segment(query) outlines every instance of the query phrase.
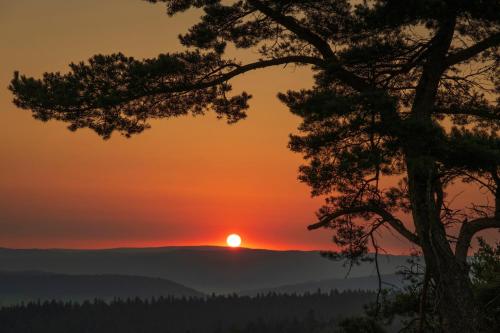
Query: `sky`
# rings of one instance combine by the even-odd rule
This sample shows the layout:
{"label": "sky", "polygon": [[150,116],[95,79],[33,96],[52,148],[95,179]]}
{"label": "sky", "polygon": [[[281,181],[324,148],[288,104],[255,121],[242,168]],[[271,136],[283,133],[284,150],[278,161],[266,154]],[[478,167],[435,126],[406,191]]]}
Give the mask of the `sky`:
{"label": "sky", "polygon": [[[309,232],[305,227],[315,221],[315,212],[323,202],[323,198],[311,198],[309,188],[297,181],[297,170],[302,161],[301,156],[287,150],[288,135],[296,130],[299,121],[276,98],[277,92],[310,87],[312,80],[311,72],[305,68],[275,68],[249,73],[232,81],[235,91],[245,90],[254,95],[247,119],[231,126],[212,115],[152,121],[152,129],[130,139],[115,135],[110,140],[104,141],[88,129],[70,133],[63,123],[52,122],[44,123],[32,119],[29,111],[17,109],[7,88],[14,70],[38,77],[45,71],[67,71],[68,62],[84,60],[97,53],[107,54],[119,51],[136,58],[153,57],[160,53],[182,50],[176,37],[196,21],[199,12],[194,11],[168,18],[163,7],[136,0],[15,0],[0,0],[0,122],[3,126],[0,137],[0,247],[31,248],[94,248],[187,245],[224,245],[227,234],[238,233],[243,237],[243,246],[276,249],[333,249],[329,232],[324,230]],[[386,248],[393,253],[408,252],[408,244],[389,235],[386,239]],[[249,52],[236,54],[243,60],[257,56]]]}

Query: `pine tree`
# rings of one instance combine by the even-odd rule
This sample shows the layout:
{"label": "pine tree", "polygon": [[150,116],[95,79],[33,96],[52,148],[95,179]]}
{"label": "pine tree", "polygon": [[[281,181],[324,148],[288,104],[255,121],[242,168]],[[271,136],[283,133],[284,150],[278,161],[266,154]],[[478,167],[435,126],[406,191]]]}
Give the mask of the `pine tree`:
{"label": "pine tree", "polygon": [[[422,251],[429,277],[439,287],[441,298],[439,310],[444,318],[444,329],[449,332],[481,332],[481,316],[472,292],[466,260],[472,237],[481,230],[500,227],[500,156],[498,92],[499,86],[500,3],[496,0],[357,0],[236,0],[229,3],[218,0],[148,0],[165,3],[169,16],[194,8],[202,8],[205,14],[180,40],[190,51],[162,54],[153,59],[139,60],[121,54],[97,55],[85,63],[71,64],[69,74],[47,73],[39,80],[16,73],[10,86],[19,107],[32,110],[34,116],[43,121],[54,119],[67,122],[71,130],[90,128],[106,139],[115,131],[130,136],[149,128],[148,120],[190,114],[202,114],[210,110],[232,122],[243,119],[251,96],[247,93],[231,94],[230,80],[246,72],[272,66],[291,64],[311,67],[315,74],[315,84],[309,90],[284,92],[279,98],[303,119],[302,134],[291,138],[290,148],[305,155],[307,164],[300,169],[300,178],[312,186],[313,195],[327,194],[331,196],[318,214],[319,221],[310,229],[325,227],[332,229],[335,242],[344,248],[342,254],[353,261],[365,256],[370,242],[376,249],[383,240],[375,238],[377,228],[389,227]],[[475,182],[492,193],[496,203],[491,207],[475,206],[473,210],[457,213],[447,207],[446,191],[455,181]],[[242,63],[225,55],[227,44],[259,52],[261,58],[251,63]],[[449,238],[446,227],[451,223],[461,223],[457,238]],[[413,225],[407,227],[397,216],[399,212],[410,213]],[[399,186],[382,187],[387,176],[400,178]]]}

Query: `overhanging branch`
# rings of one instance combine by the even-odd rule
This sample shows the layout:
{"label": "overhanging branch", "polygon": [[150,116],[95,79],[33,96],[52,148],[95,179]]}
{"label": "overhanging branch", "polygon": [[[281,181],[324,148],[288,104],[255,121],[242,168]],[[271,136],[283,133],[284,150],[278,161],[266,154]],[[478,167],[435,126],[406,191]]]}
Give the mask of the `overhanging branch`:
{"label": "overhanging branch", "polygon": [[277,58],[266,60],[262,60],[251,63],[245,65],[235,66],[236,68],[213,79],[199,82],[184,84],[174,85],[167,87],[160,88],[159,90],[153,93],[177,93],[192,90],[205,89],[225,82],[237,76],[253,70],[269,67],[294,63],[319,66],[325,66],[325,62],[321,59],[315,57],[305,56],[287,56],[285,57]]}
{"label": "overhanging branch", "polygon": [[41,80],[15,74],[8,89],[13,92],[16,105],[25,109],[31,109],[36,119],[47,120],[54,119],[70,123],[70,129],[89,128],[108,139],[115,130],[128,136],[141,132],[148,127],[147,120],[154,118],[164,118],[182,115],[192,112],[201,114],[210,107],[219,116],[225,116],[230,123],[244,117],[244,111],[248,106],[247,101],[250,97],[244,92],[239,95],[229,97],[225,94],[232,89],[225,83],[234,77],[256,69],[289,64],[311,65],[325,68],[326,64],[321,58],[302,55],[293,55],[276,58],[262,59],[244,65],[223,59],[217,54],[206,54],[198,52],[185,52],[172,54],[162,54],[158,58],[139,61],[120,53],[109,55],[96,55],[86,63],[71,64],[71,70],[68,74],[46,73]]}
{"label": "overhanging branch", "polygon": [[314,230],[319,228],[326,227],[335,219],[343,216],[357,214],[368,213],[372,213],[378,215],[394,229],[400,234],[408,240],[416,244],[419,244],[418,236],[413,233],[405,227],[402,221],[393,216],[390,212],[380,207],[373,205],[362,205],[339,210],[330,214],[323,216],[320,221],[314,224],[308,226],[308,230]]}

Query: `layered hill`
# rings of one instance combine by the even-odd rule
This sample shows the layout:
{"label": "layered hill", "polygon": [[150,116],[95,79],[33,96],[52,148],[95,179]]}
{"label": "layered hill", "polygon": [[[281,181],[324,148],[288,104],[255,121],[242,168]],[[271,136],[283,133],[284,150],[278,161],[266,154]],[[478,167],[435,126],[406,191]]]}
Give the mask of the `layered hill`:
{"label": "layered hill", "polygon": [[97,299],[110,300],[116,298],[124,299],[137,297],[145,299],[162,296],[185,297],[200,297],[204,295],[193,289],[165,279],[135,276],[113,275],[77,275],[59,274],[35,271],[26,271],[14,272],[0,271],[0,300],[3,305],[22,301],[51,300],[67,300],[76,301]]}
{"label": "layered hill", "polygon": [[[323,293],[328,293],[334,290],[340,292],[351,290],[351,291],[358,290],[370,292],[371,291],[376,292],[379,287],[379,281],[378,276],[367,276],[365,277],[348,277],[340,279],[328,279],[316,281],[311,281],[302,283],[279,286],[271,288],[267,288],[254,290],[247,290],[239,292],[240,295],[249,295],[247,296],[264,295],[269,293],[286,294],[298,294],[315,293],[319,291]],[[399,289],[403,287],[403,281],[399,274],[381,275],[381,288],[395,289]]]}
{"label": "layered hill", "polygon": [[[17,271],[35,270],[53,272],[62,274],[97,275],[107,274],[140,276],[162,278],[177,282],[205,293],[230,293],[243,290],[254,290],[328,279],[343,279],[348,271],[341,262],[334,262],[321,257],[318,251],[280,251],[203,246],[198,247],[129,248],[100,250],[22,249],[0,249],[0,270]],[[381,255],[379,260],[381,273],[385,275],[394,273],[401,265],[405,265],[408,257],[402,256]],[[350,278],[375,275],[374,264],[365,263],[352,268]]]}

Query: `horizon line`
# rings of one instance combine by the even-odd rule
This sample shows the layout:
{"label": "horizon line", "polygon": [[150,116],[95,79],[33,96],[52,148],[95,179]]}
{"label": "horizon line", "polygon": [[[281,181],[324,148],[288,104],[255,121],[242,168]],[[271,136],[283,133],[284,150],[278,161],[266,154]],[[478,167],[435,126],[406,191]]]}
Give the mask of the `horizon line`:
{"label": "horizon line", "polygon": [[[318,250],[320,249],[312,250],[288,249],[273,249],[263,248],[239,247],[235,248],[222,245],[210,245],[204,244],[202,245],[175,245],[153,246],[149,246],[139,247],[135,246],[127,247],[113,247],[91,248],[80,248],[58,247],[33,247],[27,248],[19,247],[5,247],[0,245],[0,250],[22,250],[55,251],[106,251],[129,250],[150,250],[159,249],[178,248],[182,249],[195,248],[211,248],[222,249],[231,251],[246,250],[258,251],[281,252],[319,252],[317,253],[326,252],[330,252],[327,250]],[[409,254],[399,253],[397,254],[387,253],[383,256],[410,256]],[[375,253],[373,252],[369,252],[368,255]]]}

